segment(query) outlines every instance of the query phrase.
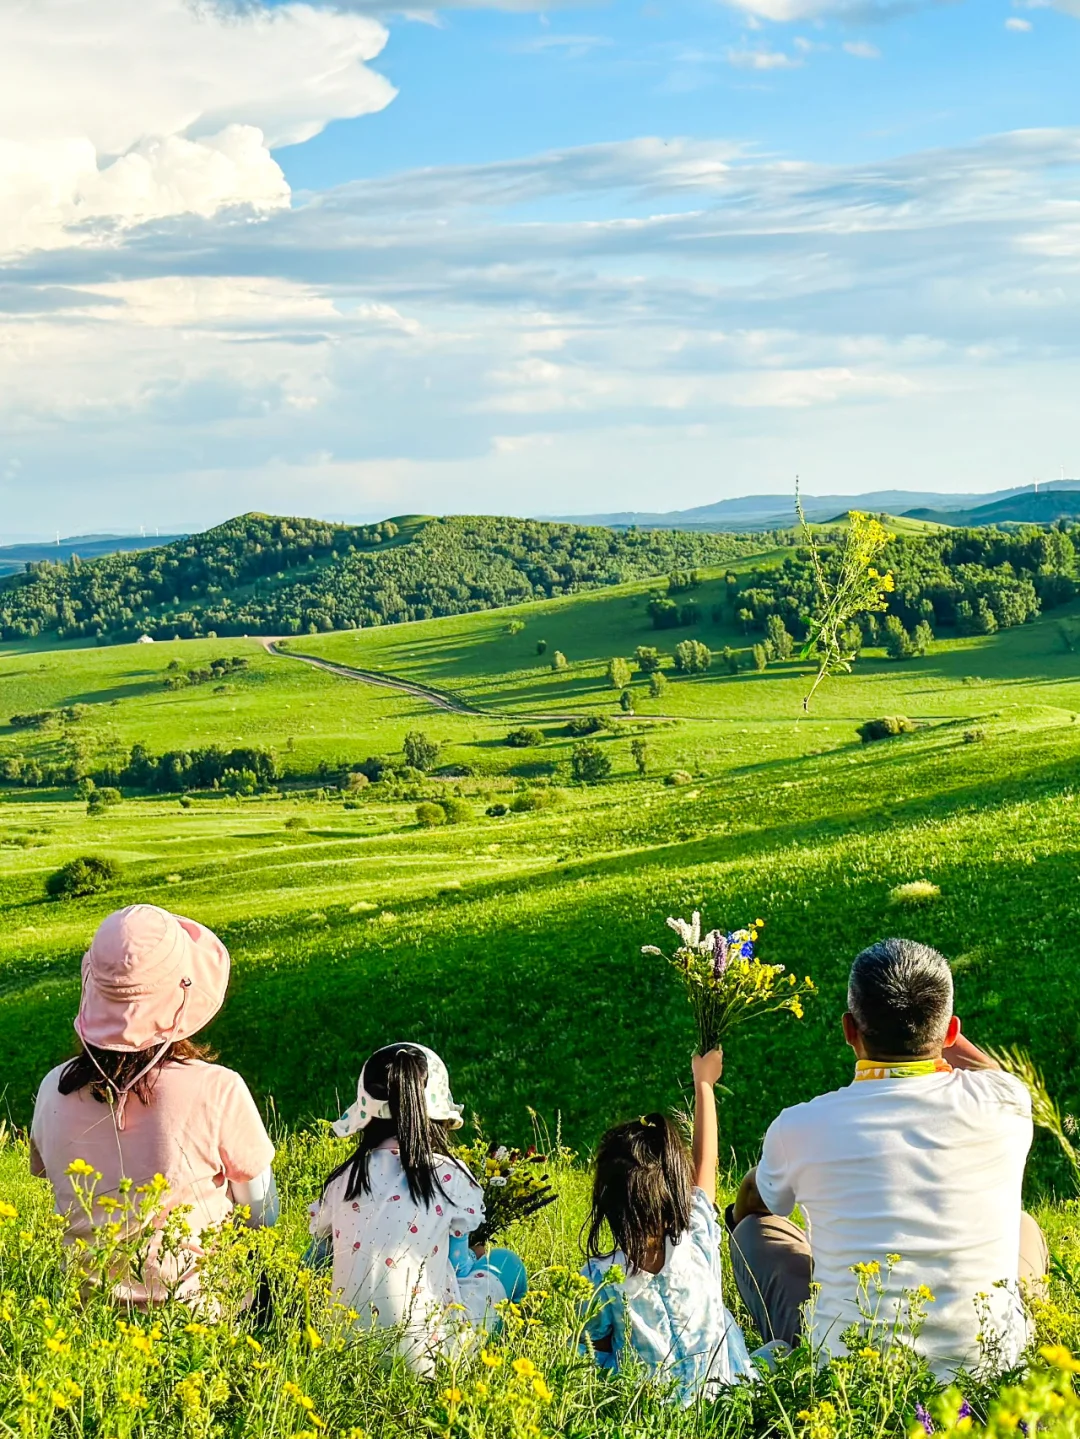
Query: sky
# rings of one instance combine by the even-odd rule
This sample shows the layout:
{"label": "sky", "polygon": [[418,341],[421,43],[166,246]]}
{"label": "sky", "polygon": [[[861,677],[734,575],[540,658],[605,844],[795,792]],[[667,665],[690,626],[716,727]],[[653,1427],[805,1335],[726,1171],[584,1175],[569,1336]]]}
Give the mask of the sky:
{"label": "sky", "polygon": [[373,0],[0,0],[0,542],[39,534],[198,529],[249,509],[360,520],[410,512],[552,514],[684,508],[747,493],[836,493],[895,487],[972,493],[1080,473],[1080,0],[561,0],[477,0],[445,8],[392,10]]}

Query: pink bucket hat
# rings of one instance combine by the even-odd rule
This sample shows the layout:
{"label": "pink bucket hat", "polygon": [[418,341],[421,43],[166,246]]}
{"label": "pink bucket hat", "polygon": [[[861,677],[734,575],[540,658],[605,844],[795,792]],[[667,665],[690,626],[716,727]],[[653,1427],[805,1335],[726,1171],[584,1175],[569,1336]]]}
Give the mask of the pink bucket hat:
{"label": "pink bucket hat", "polygon": [[84,1044],[111,1051],[137,1053],[153,1049],[155,1053],[136,1079],[116,1091],[122,1115],[123,1102],[134,1083],[152,1068],[170,1044],[196,1034],[216,1015],[225,998],[231,962],[224,944],[207,927],[153,905],[136,904],[111,914],[101,923],[82,962],[82,997],[74,1028]]}

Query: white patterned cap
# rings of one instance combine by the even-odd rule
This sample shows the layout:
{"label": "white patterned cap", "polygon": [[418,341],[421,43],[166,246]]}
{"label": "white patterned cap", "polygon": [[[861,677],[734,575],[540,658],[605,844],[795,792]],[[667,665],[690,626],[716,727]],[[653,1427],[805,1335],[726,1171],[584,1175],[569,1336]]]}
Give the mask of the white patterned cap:
{"label": "white patterned cap", "polygon": [[[446,1065],[435,1052],[425,1046],[404,1041],[399,1045],[424,1054],[428,1070],[425,1086],[425,1103],[428,1119],[445,1123],[452,1130],[462,1127],[462,1108],[453,1101]],[[358,1081],[357,1099],[331,1127],[342,1138],[362,1130],[375,1119],[391,1119],[389,1100],[374,1097],[365,1086],[366,1063]],[[397,1048],[397,1044],[382,1048]]]}

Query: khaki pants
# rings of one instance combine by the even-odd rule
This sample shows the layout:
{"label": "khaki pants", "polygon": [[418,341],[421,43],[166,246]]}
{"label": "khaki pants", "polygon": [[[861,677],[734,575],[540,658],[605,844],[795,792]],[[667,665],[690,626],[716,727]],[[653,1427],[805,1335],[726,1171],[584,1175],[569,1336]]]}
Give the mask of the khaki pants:
{"label": "khaki pants", "polygon": [[[736,1285],[763,1341],[781,1340],[793,1347],[798,1339],[802,1322],[801,1306],[809,1299],[811,1279],[811,1253],[806,1234],[790,1220],[770,1215],[745,1217],[730,1233],[730,1253]],[[1028,1292],[1045,1294],[1050,1255],[1044,1235],[1035,1220],[1025,1212],[1021,1216],[1019,1278]]]}

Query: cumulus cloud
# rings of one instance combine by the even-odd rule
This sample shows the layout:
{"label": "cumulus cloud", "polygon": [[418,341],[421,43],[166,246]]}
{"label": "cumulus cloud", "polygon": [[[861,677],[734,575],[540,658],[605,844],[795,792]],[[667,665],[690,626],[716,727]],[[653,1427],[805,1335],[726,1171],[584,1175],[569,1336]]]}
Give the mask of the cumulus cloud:
{"label": "cumulus cloud", "polygon": [[857,58],[870,60],[880,59],[881,55],[880,49],[872,43],[865,41],[852,41],[843,43],[843,48],[845,52]]}
{"label": "cumulus cloud", "polygon": [[72,233],[98,237],[134,224],[181,214],[211,215],[226,206],[247,205],[258,213],[288,204],[289,188],[270,150],[313,137],[331,120],[380,110],[394,97],[391,85],[366,65],[386,44],[386,30],[373,18],[293,2],[272,8],[257,4],[237,8],[178,0],[39,0],[0,7],[0,252],[63,244]]}
{"label": "cumulus cloud", "polygon": [[[222,215],[179,214],[126,230],[110,248],[76,245],[28,254],[8,265],[0,297],[0,470],[17,461],[21,478],[0,491],[5,503],[43,504],[42,470],[66,493],[97,483],[183,497],[187,510],[147,518],[191,523],[219,505],[283,506],[357,512],[394,494],[411,508],[478,507],[574,509],[589,472],[643,478],[652,462],[709,480],[720,460],[733,485],[773,484],[817,447],[856,484],[867,453],[898,483],[906,455],[938,483],[982,446],[989,478],[1007,480],[1022,441],[1067,447],[1074,404],[1067,387],[1080,359],[1080,128],[1007,133],[972,144],[836,166],[752,153],[730,143],[647,139],[380,177],[268,211],[256,227]],[[512,482],[537,487],[519,498]]]}
{"label": "cumulus cloud", "polygon": [[1033,27],[1031,22],[1020,17],[1008,17],[1005,22],[1005,28],[1010,31],[1023,33],[1030,32]]}
{"label": "cumulus cloud", "polygon": [[732,48],[727,53],[728,63],[736,67],[764,71],[799,68],[803,64],[802,60],[780,52],[754,48]]}

